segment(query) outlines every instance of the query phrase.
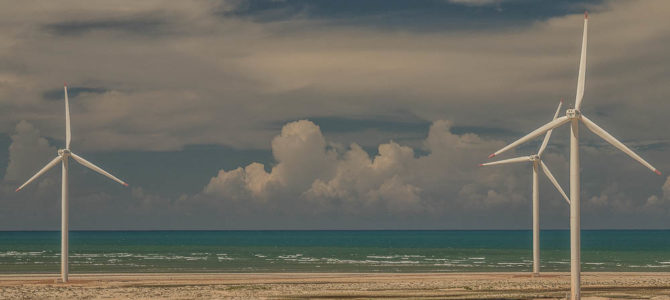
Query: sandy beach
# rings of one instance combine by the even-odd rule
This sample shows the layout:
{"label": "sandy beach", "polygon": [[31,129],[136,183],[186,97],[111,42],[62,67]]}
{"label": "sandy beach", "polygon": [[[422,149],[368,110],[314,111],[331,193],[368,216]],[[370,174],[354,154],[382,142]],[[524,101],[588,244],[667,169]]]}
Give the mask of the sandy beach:
{"label": "sandy beach", "polygon": [[[426,299],[475,299],[564,298],[569,289],[569,277],[567,273],[546,273],[539,277],[533,277],[526,273],[454,273],[448,274],[426,273],[417,274],[403,273],[286,273],[192,274],[79,274],[71,275],[71,282],[65,284],[56,282],[57,274],[0,275],[0,299],[193,299],[252,298],[292,299],[301,298],[401,298]],[[640,299],[670,299],[670,273],[584,273],[582,294],[585,299],[631,298]]]}

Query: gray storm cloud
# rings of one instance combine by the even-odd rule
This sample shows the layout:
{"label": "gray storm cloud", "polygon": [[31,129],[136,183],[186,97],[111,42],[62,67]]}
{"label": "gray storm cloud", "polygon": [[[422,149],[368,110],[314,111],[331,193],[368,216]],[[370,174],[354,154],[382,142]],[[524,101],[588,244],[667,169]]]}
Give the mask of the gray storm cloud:
{"label": "gray storm cloud", "polygon": [[[374,24],[296,17],[266,22],[224,14],[243,1],[146,1],[13,3],[0,9],[0,132],[12,138],[5,175],[1,226],[57,220],[58,199],[55,169],[40,184],[51,182],[52,192],[40,195],[32,188],[17,196],[13,190],[55,155],[56,148],[46,141],[62,141],[64,132],[62,82],[66,79],[79,93],[70,94],[74,150],[86,153],[122,153],[124,157],[140,157],[126,163],[145,170],[141,155],[183,150],[192,145],[226,146],[239,150],[273,151],[274,163],[231,162],[213,178],[209,170],[187,195],[163,195],[161,186],[132,182],[133,190],[125,192],[102,181],[73,188],[73,227],[79,217],[88,218],[78,224],[125,224],[134,225],[201,224],[202,228],[226,228],[239,213],[239,224],[259,223],[267,227],[280,218],[314,216],[311,225],[339,214],[376,216],[418,215],[414,225],[457,228],[524,227],[529,219],[530,170],[524,166],[481,169],[475,167],[490,153],[515,137],[452,133],[452,123],[462,127],[498,129],[502,132],[526,133],[547,121],[558,98],[565,97],[568,106],[575,89],[582,24],[581,13],[499,28],[458,28],[435,30],[384,28]],[[668,77],[670,45],[668,0],[613,1],[593,5],[590,29],[585,113],[628,145],[643,145],[639,153],[662,171],[670,171],[667,155],[668,135],[663,122],[670,110]],[[651,227],[667,227],[668,182],[656,177],[585,134],[583,152],[584,221],[586,227],[641,223]],[[277,130],[289,120],[312,119],[416,120],[432,124],[429,130],[376,130],[360,126],[348,131],[327,130],[307,121],[292,122]],[[546,160],[567,191],[566,131],[557,130]],[[543,216],[552,227],[564,226],[568,210],[558,195],[552,196],[551,186],[542,186]],[[52,215],[30,215],[42,202],[53,206]],[[453,0],[474,5],[498,3],[504,8],[505,1]],[[182,164],[175,172],[200,172]],[[73,171],[73,185],[87,178]],[[177,165],[185,151],[169,159]],[[380,223],[346,220],[361,226]],[[162,175],[137,171],[147,177]],[[474,216],[485,217],[484,226]]]}
{"label": "gray storm cloud", "polygon": [[[59,88],[64,79],[82,90],[96,88],[104,93],[83,93],[72,100],[73,120],[81,150],[175,150],[191,144],[220,144],[242,149],[265,149],[275,130],[266,124],[320,116],[381,116],[394,119],[409,114],[424,120],[450,119],[462,125],[519,130],[532,127],[540,118],[536,114],[560,98],[574,94],[581,30],[581,15],[568,15],[535,22],[525,28],[429,31],[380,30],[373,26],[354,26],[297,17],[281,21],[263,23],[221,14],[237,3],[128,1],[111,5],[99,2],[82,5],[74,0],[68,4],[7,5],[0,13],[4,25],[0,27],[0,102],[0,131],[8,133],[19,120],[27,119],[39,126],[47,137],[62,139],[62,116],[52,112],[62,110],[62,102],[44,98],[45,93]],[[661,120],[669,108],[664,96],[670,92],[665,80],[668,61],[663,59],[670,48],[667,32],[668,2],[653,1],[607,1],[593,9],[591,26],[587,91],[584,110],[600,112],[621,120],[616,131],[625,136],[656,140],[665,136],[649,120]],[[342,138],[369,147],[377,132],[354,132]],[[383,132],[383,140],[395,139],[394,132]],[[414,134],[413,140],[419,144],[422,138]],[[487,3],[496,1],[461,1],[473,3]],[[630,128],[650,128],[641,132]]]}

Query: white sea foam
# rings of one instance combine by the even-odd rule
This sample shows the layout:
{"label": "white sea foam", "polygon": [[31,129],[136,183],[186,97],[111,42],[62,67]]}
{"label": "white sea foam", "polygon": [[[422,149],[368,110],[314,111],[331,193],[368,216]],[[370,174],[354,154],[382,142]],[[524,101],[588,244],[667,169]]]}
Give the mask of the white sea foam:
{"label": "white sea foam", "polygon": [[400,261],[379,261],[379,263],[386,264],[418,264],[419,262],[420,261],[402,260]]}
{"label": "white sea foam", "polygon": [[664,265],[652,265],[648,264],[647,266],[646,264],[646,267],[653,268],[665,268],[670,266]]}
{"label": "white sea foam", "polygon": [[38,256],[42,255],[47,252],[45,251],[29,251],[25,252],[21,251],[8,251],[4,252],[0,252],[0,257],[13,257],[32,256]]}
{"label": "white sea foam", "polygon": [[515,265],[519,266],[523,266],[528,265],[527,263],[519,262],[500,262],[496,264],[501,265],[506,265],[513,266]]}
{"label": "white sea foam", "polygon": [[291,255],[282,255],[278,256],[278,258],[290,260],[288,259],[296,259],[304,255],[302,254],[293,254]]}
{"label": "white sea foam", "polygon": [[101,254],[80,253],[79,253],[74,253],[70,254],[70,257],[79,258],[85,258],[89,259],[103,257],[103,255]]}
{"label": "white sea foam", "polygon": [[385,255],[387,256],[381,255],[373,255],[365,256],[368,258],[387,259],[400,259],[419,258],[423,258],[426,256],[420,255],[410,255],[401,254],[397,255]]}
{"label": "white sea foam", "polygon": [[224,261],[231,261],[236,259],[229,257],[228,256],[226,253],[218,253],[220,254],[216,254],[217,258],[217,259],[219,262]]}
{"label": "white sea foam", "polygon": [[202,260],[206,260],[209,258],[206,256],[195,256],[173,255],[167,255],[151,254],[148,254],[144,255],[135,255],[132,257],[137,258],[138,258],[146,260],[185,260],[189,261]]}
{"label": "white sea foam", "polygon": [[386,259],[390,259],[395,257],[393,256],[382,256],[374,255],[370,255],[365,257],[369,258]]}
{"label": "white sea foam", "polygon": [[134,257],[138,254],[134,254],[123,252],[119,252],[121,253],[102,253],[101,256],[104,257],[117,257],[121,258],[126,257]]}

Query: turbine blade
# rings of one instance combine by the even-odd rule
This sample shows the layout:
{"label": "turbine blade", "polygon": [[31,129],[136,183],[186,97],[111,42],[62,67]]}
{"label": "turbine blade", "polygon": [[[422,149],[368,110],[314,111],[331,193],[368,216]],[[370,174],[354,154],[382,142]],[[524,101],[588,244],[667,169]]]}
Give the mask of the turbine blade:
{"label": "turbine blade", "polygon": [[570,200],[553,175],[552,174],[546,165],[541,159],[540,162],[542,169],[544,173],[556,188],[567,202],[569,204],[571,203]]}
{"label": "turbine blade", "polygon": [[[540,157],[546,148],[552,133],[553,129],[552,130],[548,130],[545,136],[541,146],[538,152],[538,154]],[[555,120],[558,116],[560,110],[563,103],[563,101],[562,99],[559,103],[558,107],[552,120]]]}
{"label": "turbine blade", "polygon": [[562,125],[568,122],[569,120],[567,116],[563,116],[556,119],[540,127],[532,132],[512,143],[508,145],[494,153],[489,156],[491,158],[500,154],[508,150],[516,147],[521,144],[526,142],[544,133],[549,130],[553,129]]}
{"label": "turbine blade", "polygon": [[588,20],[588,15],[589,14],[585,13],[584,25],[582,45],[580,61],[578,80],[576,96],[575,105],[575,109],[580,110],[585,88],[585,78],[586,64],[587,42]]}
{"label": "turbine blade", "polygon": [[65,104],[65,109],[66,129],[66,149],[70,149],[71,136],[70,119],[69,105],[67,87],[67,83],[64,84]]}
{"label": "turbine blade", "polygon": [[17,192],[22,189],[43,174],[56,165],[62,160],[62,156],[58,156],[55,158],[39,171],[18,188],[16,189],[16,193]]}
{"label": "turbine blade", "polygon": [[519,157],[508,159],[497,161],[486,163],[480,164],[480,166],[487,166],[504,164],[517,163],[522,162],[526,162],[530,161],[530,157],[526,156],[522,156],[524,157]]}
{"label": "turbine blade", "polygon": [[582,123],[590,130],[605,140],[637,161],[657,174],[661,176],[661,172],[654,167],[630,149],[607,132],[585,116],[583,114],[581,117]]}
{"label": "turbine blade", "polygon": [[105,171],[99,167],[95,165],[81,157],[73,153],[70,154],[73,159],[78,162],[84,166],[101,174],[125,186],[128,186],[128,184],[119,179]]}

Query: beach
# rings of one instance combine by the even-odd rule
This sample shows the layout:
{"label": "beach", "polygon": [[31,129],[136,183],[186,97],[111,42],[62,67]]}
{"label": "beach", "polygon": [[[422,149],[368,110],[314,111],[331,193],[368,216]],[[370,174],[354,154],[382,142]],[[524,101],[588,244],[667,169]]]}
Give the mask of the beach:
{"label": "beach", "polygon": [[[265,298],[279,299],[290,298],[402,298],[425,299],[495,299],[564,298],[569,291],[569,273],[545,273],[538,277],[525,273],[215,273],[157,273],[149,274],[127,273],[111,273],[107,274],[73,274],[67,284],[59,283],[57,274],[0,274],[0,299],[182,299]],[[613,273],[588,272],[582,274],[582,294],[584,299],[630,298],[641,299],[670,299],[670,273]]]}
{"label": "beach", "polygon": [[[276,299],[317,298],[370,298],[495,299],[564,298],[569,291],[569,232],[562,230],[543,232],[541,277],[531,276],[532,265],[530,230],[448,231],[73,231],[70,252],[70,283],[58,283],[60,264],[57,232],[0,232],[0,299],[176,299],[269,298]],[[582,296],[593,299],[614,298],[670,298],[670,238],[670,230],[598,230],[583,232]]]}

